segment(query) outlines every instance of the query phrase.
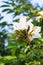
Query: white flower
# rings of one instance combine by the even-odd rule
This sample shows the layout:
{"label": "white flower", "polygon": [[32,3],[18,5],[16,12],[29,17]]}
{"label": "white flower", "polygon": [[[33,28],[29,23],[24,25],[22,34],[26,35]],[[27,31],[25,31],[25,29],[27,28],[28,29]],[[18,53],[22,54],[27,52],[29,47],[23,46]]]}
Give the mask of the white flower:
{"label": "white flower", "polygon": [[18,22],[14,22],[13,25],[14,32],[15,30],[19,30],[20,26],[19,28],[19,23]]}
{"label": "white flower", "polygon": [[14,22],[13,25],[14,31],[17,30],[23,30],[28,29],[28,26],[32,25],[31,21],[32,23],[32,19],[31,19],[28,21],[26,21],[26,16],[22,16],[19,21],[20,22]]}
{"label": "white flower", "polygon": [[41,11],[37,13],[40,14],[43,19],[43,11]]}
{"label": "white flower", "polygon": [[26,16],[22,16],[19,21],[19,25],[21,30],[27,29],[28,27],[26,24]]}
{"label": "white flower", "polygon": [[43,15],[43,11],[41,11],[37,13],[41,14],[39,15]]}
{"label": "white flower", "polygon": [[[28,40],[32,41],[34,38],[38,38],[41,37],[40,32],[41,31],[41,27],[38,26],[34,26],[32,23],[33,20],[31,19],[27,21],[26,20],[26,16],[22,16],[19,21],[20,22],[14,22],[13,25],[14,31],[19,30],[17,31],[22,30],[26,30],[28,36]],[[29,31],[28,29],[29,26]],[[27,32],[27,30],[28,30],[28,31]]]}
{"label": "white flower", "polygon": [[36,21],[40,22],[41,16],[37,16],[36,19]]}
{"label": "white flower", "polygon": [[35,38],[40,38],[41,36],[39,32],[41,31],[41,27],[37,26],[33,26],[32,30],[29,32],[28,33],[30,41],[31,41]]}
{"label": "white flower", "polygon": [[27,24],[29,27],[29,32],[28,32],[29,34],[32,30],[33,26],[33,24],[28,21]]}

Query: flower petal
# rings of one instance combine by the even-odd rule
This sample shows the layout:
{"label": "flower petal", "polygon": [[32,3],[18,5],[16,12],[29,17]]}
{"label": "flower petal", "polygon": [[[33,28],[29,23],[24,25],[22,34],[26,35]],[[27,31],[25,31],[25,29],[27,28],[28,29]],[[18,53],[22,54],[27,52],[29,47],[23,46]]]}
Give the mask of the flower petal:
{"label": "flower petal", "polygon": [[13,25],[14,32],[16,30],[18,30],[20,29],[20,27],[18,22],[14,22]]}
{"label": "flower petal", "polygon": [[35,38],[40,38],[41,36],[38,32],[37,34],[33,34],[35,35],[29,37],[30,41],[31,41]]}
{"label": "flower petal", "polygon": [[26,16],[22,16],[19,21],[19,23],[25,23],[26,21]]}
{"label": "flower petal", "polygon": [[30,28],[28,32],[28,34],[32,31],[33,25],[32,23],[29,23],[27,24]]}
{"label": "flower petal", "polygon": [[35,33],[36,31],[36,33],[41,31],[41,27],[37,26],[36,27],[34,31]]}

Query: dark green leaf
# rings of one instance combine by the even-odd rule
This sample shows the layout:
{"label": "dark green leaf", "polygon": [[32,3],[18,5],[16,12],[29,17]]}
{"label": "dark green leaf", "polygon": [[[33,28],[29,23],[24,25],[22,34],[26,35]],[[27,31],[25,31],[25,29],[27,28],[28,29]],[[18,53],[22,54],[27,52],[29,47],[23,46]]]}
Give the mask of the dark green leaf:
{"label": "dark green leaf", "polygon": [[10,5],[1,5],[1,7],[10,7]]}

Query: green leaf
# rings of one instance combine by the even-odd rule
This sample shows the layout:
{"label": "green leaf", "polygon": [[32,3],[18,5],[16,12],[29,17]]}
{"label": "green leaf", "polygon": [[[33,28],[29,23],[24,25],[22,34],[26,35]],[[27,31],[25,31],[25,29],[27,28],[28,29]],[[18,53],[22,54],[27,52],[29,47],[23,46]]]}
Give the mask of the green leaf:
{"label": "green leaf", "polygon": [[6,12],[7,10],[7,13],[11,13],[15,11],[14,10],[9,8],[2,10],[2,12]]}
{"label": "green leaf", "polygon": [[10,5],[1,5],[1,7],[10,7]]}

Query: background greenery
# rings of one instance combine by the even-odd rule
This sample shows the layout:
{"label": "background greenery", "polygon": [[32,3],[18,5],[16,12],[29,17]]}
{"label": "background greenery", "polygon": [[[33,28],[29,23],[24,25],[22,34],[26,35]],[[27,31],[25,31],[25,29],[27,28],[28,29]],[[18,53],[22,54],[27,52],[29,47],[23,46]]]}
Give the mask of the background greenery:
{"label": "background greenery", "polygon": [[[1,11],[4,13],[5,12],[10,15],[10,13],[14,15],[12,15],[13,17],[13,21],[12,22],[18,21],[18,19],[14,20],[14,18],[18,15],[22,14],[29,17],[28,18],[28,19],[33,18],[34,21],[33,23],[34,25],[38,25],[42,27],[41,32],[41,38],[39,39],[35,39],[30,43],[32,44],[28,44],[23,40],[22,39],[16,40],[16,36],[14,32],[10,34],[8,33],[7,33],[6,29],[3,28],[6,26],[11,27],[12,30],[12,24],[7,24],[7,22],[5,21],[1,22],[0,25],[0,26],[2,30],[0,32],[0,65],[43,65],[43,19],[41,20],[39,21],[41,22],[36,21],[34,18],[34,17],[38,16],[38,10],[39,12],[38,7],[39,7],[41,12],[42,9],[43,11],[43,8],[40,8],[39,6],[35,7],[33,6],[30,0],[11,0],[7,1],[3,1],[4,5],[1,6],[2,9],[3,7],[5,8]],[[0,21],[4,18],[3,15],[2,17],[0,13]],[[5,47],[6,42],[5,41],[7,40],[8,45],[6,46]],[[11,8],[12,5],[12,10]]]}

